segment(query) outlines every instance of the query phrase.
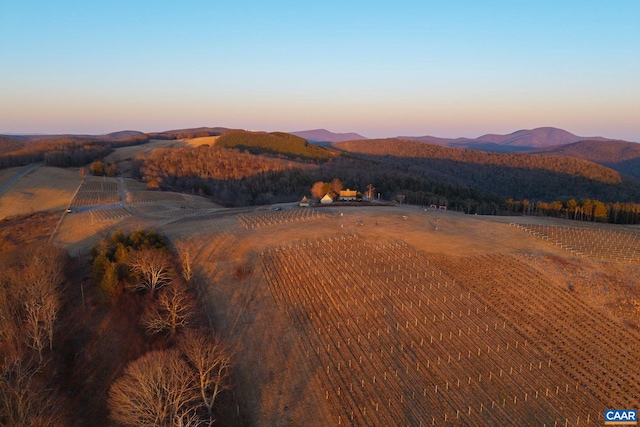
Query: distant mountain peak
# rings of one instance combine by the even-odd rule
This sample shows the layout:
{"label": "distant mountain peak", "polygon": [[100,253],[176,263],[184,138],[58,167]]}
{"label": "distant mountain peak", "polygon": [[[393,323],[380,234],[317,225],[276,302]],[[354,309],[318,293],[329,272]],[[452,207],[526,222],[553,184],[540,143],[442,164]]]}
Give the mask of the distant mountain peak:
{"label": "distant mountain peak", "polygon": [[360,140],[369,139],[356,133],[337,133],[324,129],[312,129],[314,130],[309,130],[289,132],[291,134],[298,136],[307,140],[310,142],[320,144],[327,144],[352,140]]}

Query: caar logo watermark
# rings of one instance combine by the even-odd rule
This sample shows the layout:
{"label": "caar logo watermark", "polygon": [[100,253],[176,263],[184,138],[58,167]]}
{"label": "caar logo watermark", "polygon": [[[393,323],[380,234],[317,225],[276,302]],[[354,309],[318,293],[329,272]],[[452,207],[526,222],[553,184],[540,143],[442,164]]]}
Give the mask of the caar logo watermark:
{"label": "caar logo watermark", "polygon": [[604,411],[604,425],[638,425],[637,410],[634,409],[622,410],[618,409],[618,410],[609,409]]}

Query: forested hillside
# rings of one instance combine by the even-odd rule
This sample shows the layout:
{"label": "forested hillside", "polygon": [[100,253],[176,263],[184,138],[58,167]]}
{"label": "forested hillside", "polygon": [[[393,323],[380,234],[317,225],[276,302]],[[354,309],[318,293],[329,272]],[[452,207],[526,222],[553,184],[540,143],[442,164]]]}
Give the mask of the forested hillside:
{"label": "forested hillside", "polygon": [[99,137],[89,136],[56,136],[34,137],[12,137],[0,135],[0,169],[5,168],[25,165],[30,163],[44,161],[47,165],[64,167],[75,166],[82,166],[105,156],[113,149],[118,147],[142,144],[148,142],[150,138],[145,134],[137,134],[133,135],[124,133],[122,135],[118,134],[107,135]]}
{"label": "forested hillside", "polygon": [[629,176],[640,179],[640,144],[631,142],[619,141],[608,141],[586,140],[577,142],[572,144],[537,150],[534,153],[544,155],[557,155],[578,158],[590,161],[610,168]]}
{"label": "forested hillside", "polygon": [[476,187],[504,198],[511,197],[518,199],[543,199],[547,200],[577,198],[595,198],[605,201],[631,201],[637,198],[640,187],[635,183],[624,179],[618,172],[585,160],[570,157],[543,155],[485,153],[480,151],[456,149],[416,142],[393,139],[384,140],[354,141],[333,144],[335,148],[372,159],[399,170],[403,170],[426,179],[436,179],[455,184]]}
{"label": "forested hillside", "polygon": [[282,156],[293,159],[300,159],[308,161],[327,161],[332,155],[325,149],[310,143],[306,140],[297,136],[280,132],[269,133],[259,132],[237,131],[230,131],[220,136],[216,143],[217,146],[228,148],[237,148],[242,150],[246,150],[254,154],[262,154],[266,153],[274,155]]}

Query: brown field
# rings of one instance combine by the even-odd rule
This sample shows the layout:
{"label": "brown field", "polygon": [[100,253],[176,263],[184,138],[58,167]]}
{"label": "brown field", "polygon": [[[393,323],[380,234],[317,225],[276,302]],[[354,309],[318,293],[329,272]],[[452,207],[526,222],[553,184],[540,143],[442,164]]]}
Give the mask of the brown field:
{"label": "brown field", "polygon": [[147,143],[133,146],[129,146],[117,148],[105,158],[105,162],[116,163],[127,160],[131,160],[141,154],[147,154],[157,148],[168,148],[180,146],[184,146],[186,142],[173,140],[151,140]]}
{"label": "brown field", "polygon": [[131,161],[138,155],[146,155],[158,148],[168,148],[186,146],[191,146],[195,147],[203,145],[214,145],[218,137],[214,136],[212,137],[204,137],[185,140],[151,140],[147,143],[134,146],[129,146],[117,148],[105,158],[105,162],[116,163]]}
{"label": "brown field", "polygon": [[24,168],[22,167],[13,167],[15,168],[0,169],[0,186],[6,182],[10,179],[17,173]]}
{"label": "brown field", "polygon": [[[0,219],[20,215],[30,214],[35,212],[66,209],[81,181],[77,169],[64,169],[52,167],[42,166],[27,174],[12,185],[7,190],[0,198]],[[2,172],[12,172],[8,175],[12,176],[22,168],[12,168]]]}
{"label": "brown field", "polygon": [[[87,252],[102,236],[117,229],[150,228],[189,242],[196,252],[197,281],[212,324],[236,346],[232,401],[236,404],[237,426],[409,425],[602,425],[603,408],[637,408],[640,400],[640,262],[619,255],[634,248],[639,228],[589,224],[589,232],[559,230],[584,224],[530,217],[481,217],[409,207],[325,207],[314,209],[221,208],[199,197],[166,192],[151,192],[129,179],[87,179],[76,196],[76,207],[103,204],[100,208],[64,215],[52,239],[74,255]],[[32,191],[27,189],[29,174],[16,183],[0,200],[7,204],[16,188],[41,194],[54,179],[41,176]],[[80,182],[75,171],[60,170],[60,179],[68,181],[66,204]],[[595,258],[566,248],[579,243],[614,255]],[[555,236],[555,240],[535,236],[521,227]],[[597,243],[584,243],[583,236],[597,232]],[[35,210],[53,202],[49,202],[33,204]]]}
{"label": "brown field", "polygon": [[185,141],[188,146],[192,146],[195,147],[204,145],[208,145],[213,146],[216,142],[219,137],[217,136],[210,136],[208,137],[203,137],[190,139]]}

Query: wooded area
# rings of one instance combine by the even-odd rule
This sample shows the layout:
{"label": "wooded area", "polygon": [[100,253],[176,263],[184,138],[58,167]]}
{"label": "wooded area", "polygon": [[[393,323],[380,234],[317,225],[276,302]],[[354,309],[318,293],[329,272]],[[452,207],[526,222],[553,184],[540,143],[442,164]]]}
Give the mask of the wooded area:
{"label": "wooded area", "polygon": [[0,426],[35,426],[110,425],[107,416],[121,425],[142,426],[193,426],[210,425],[220,417],[219,395],[228,388],[233,351],[219,335],[213,331],[202,306],[197,299],[189,245],[183,242],[176,242],[176,255],[169,251],[168,241],[158,233],[139,230],[130,233],[117,232],[102,240],[94,249],[92,257],[92,275],[81,281],[71,270],[71,264],[83,271],[87,258],[71,260],[63,250],[53,245],[41,244],[8,249],[0,253]]}

